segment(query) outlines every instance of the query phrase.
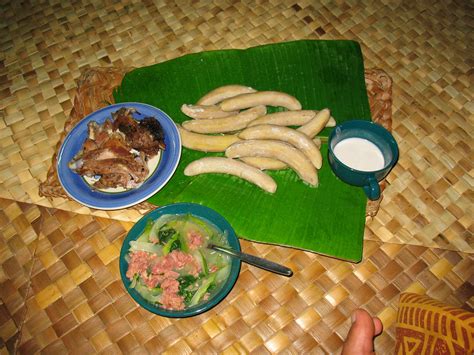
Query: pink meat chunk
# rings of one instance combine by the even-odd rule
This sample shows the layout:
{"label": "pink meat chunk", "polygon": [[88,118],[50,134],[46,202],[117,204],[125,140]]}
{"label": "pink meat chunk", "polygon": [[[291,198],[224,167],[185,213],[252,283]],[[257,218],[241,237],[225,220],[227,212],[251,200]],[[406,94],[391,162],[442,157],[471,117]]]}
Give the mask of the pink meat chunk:
{"label": "pink meat chunk", "polygon": [[164,308],[169,309],[175,310],[179,310],[184,309],[185,306],[183,297],[178,294],[179,286],[179,282],[176,280],[166,279],[162,284],[163,293],[160,301]]}
{"label": "pink meat chunk", "polygon": [[194,230],[190,230],[187,235],[189,246],[190,249],[194,250],[203,245],[204,241],[204,237],[199,232]]}
{"label": "pink meat chunk", "polygon": [[145,274],[150,262],[150,254],[144,251],[137,251],[130,254],[130,259],[128,269],[126,273],[127,279],[128,277],[131,281],[136,274],[140,275]]}
{"label": "pink meat chunk", "polygon": [[156,256],[143,251],[137,251],[130,254],[130,260],[128,269],[126,275],[131,281],[136,273],[141,277],[145,285],[151,289],[159,286],[162,290],[160,302],[164,308],[177,310],[184,309],[185,306],[183,297],[178,294],[179,290],[179,283],[177,279],[180,275],[178,271],[186,268],[192,276],[198,276],[201,269],[199,264],[192,255],[183,252],[178,250],[174,250],[162,258],[157,258]]}

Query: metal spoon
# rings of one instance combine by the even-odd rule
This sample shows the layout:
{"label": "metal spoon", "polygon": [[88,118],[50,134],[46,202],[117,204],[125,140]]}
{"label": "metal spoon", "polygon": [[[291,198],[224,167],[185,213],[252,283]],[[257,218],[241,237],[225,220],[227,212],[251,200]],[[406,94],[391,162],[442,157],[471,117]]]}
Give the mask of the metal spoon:
{"label": "metal spoon", "polygon": [[239,259],[247,263],[260,268],[285,276],[289,277],[293,274],[292,270],[284,266],[266,259],[262,258],[252,255],[240,252],[236,250],[212,244],[208,244],[208,248],[209,248],[218,252],[226,254]]}

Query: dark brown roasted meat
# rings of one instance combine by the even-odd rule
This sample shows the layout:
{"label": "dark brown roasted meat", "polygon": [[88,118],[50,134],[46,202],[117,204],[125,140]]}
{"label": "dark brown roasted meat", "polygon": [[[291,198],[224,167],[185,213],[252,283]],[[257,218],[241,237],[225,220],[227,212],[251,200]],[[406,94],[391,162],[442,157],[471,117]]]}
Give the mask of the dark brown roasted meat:
{"label": "dark brown roasted meat", "polygon": [[158,121],[152,117],[147,117],[140,121],[136,121],[131,114],[129,109],[123,108],[113,114],[114,119],[113,128],[123,133],[130,144],[134,149],[145,152],[147,155],[152,156],[156,155],[161,149],[165,149],[163,130]]}
{"label": "dark brown roasted meat", "polygon": [[113,120],[106,120],[102,126],[93,121],[88,124],[88,137],[85,141],[81,150],[68,165],[79,175],[98,178],[93,187],[99,188],[122,187],[127,189],[137,187],[147,178],[149,171],[147,163],[149,159],[157,154],[160,150],[165,148],[163,131],[157,120],[152,117],[148,117],[141,121],[137,121],[132,117],[133,109],[123,108],[112,114]]}

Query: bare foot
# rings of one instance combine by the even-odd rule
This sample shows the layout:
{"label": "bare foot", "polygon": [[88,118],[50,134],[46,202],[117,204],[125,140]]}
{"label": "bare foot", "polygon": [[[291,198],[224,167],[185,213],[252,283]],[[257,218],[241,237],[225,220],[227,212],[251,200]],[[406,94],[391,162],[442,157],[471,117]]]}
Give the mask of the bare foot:
{"label": "bare foot", "polygon": [[382,323],[379,318],[373,317],[366,311],[362,309],[356,309],[352,315],[352,324],[343,347],[342,355],[365,355],[374,354],[373,340],[377,335],[381,334],[383,327]]}

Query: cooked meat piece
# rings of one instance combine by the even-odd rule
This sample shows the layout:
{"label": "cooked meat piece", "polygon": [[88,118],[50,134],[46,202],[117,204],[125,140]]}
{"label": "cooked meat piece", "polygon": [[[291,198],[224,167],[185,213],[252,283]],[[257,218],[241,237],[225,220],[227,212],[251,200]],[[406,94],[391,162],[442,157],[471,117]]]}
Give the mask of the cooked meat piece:
{"label": "cooked meat piece", "polygon": [[101,128],[96,121],[92,121],[88,123],[88,138],[92,140],[95,140],[95,136],[97,131],[101,130]]}
{"label": "cooked meat piece", "polygon": [[132,147],[137,150],[145,152],[147,155],[152,156],[156,155],[160,149],[165,149],[164,134],[160,124],[154,117],[147,117],[140,121],[136,121],[131,114],[133,111],[129,109],[123,108],[114,114],[114,129],[118,130],[124,134]]}
{"label": "cooked meat piece", "polygon": [[[81,159],[83,161],[93,160],[97,161],[109,159],[134,159],[134,156],[129,152],[127,150],[125,155],[120,150],[120,148],[116,149],[112,148],[106,148],[102,149],[97,149],[88,152],[83,155]],[[83,162],[81,166],[85,164]]]}
{"label": "cooked meat piece", "polygon": [[[76,172],[81,175],[93,177],[98,175],[101,176],[100,180],[94,186],[102,188],[107,187],[120,187],[131,188],[136,187],[145,180],[148,174],[148,168],[142,159],[110,158],[106,157],[111,151],[106,151],[103,153],[99,153],[103,159],[87,159],[82,161],[82,166],[76,169]],[[113,178],[107,176],[114,174]]]}
{"label": "cooked meat piece", "polygon": [[107,174],[101,176],[99,180],[93,186],[98,189],[122,187],[129,188],[137,187],[131,183],[130,176],[126,174],[113,173]]}
{"label": "cooked meat piece", "polygon": [[[99,157],[103,155],[107,157],[133,157],[133,155],[130,151],[130,147],[126,143],[123,136],[118,133],[113,133],[104,137],[103,136],[99,146],[98,141],[88,138],[86,139],[83,145],[83,149],[79,152],[69,164],[70,168],[74,170],[82,165],[82,160],[93,159],[106,159]],[[94,132],[94,136],[101,136],[105,133],[99,130]]]}
{"label": "cooked meat piece", "polygon": [[143,128],[149,131],[155,140],[162,144],[164,150],[164,133],[162,128],[160,124],[155,118],[151,117],[147,117],[143,119],[139,122],[140,129],[141,128]]}
{"label": "cooked meat piece", "polygon": [[112,131],[114,126],[112,120],[107,119],[102,126],[102,130],[107,132]]}
{"label": "cooked meat piece", "polygon": [[121,135],[114,133],[110,135],[108,140],[104,141],[100,148],[107,149],[111,150],[117,157],[127,157],[133,155],[130,151],[130,147]]}
{"label": "cooked meat piece", "polygon": [[84,152],[80,158],[74,161],[75,166],[71,166],[78,174],[91,177],[97,176],[101,176],[100,180],[93,185],[98,188],[119,187],[131,188],[136,187],[145,180],[149,172],[144,153],[139,153],[139,155],[133,155],[123,139],[120,135],[111,135],[107,141],[103,142],[102,146],[96,149]]}
{"label": "cooked meat piece", "polygon": [[136,142],[137,150],[151,151],[155,152],[156,155],[160,149],[165,150],[164,133],[162,128],[159,122],[155,118],[151,117],[147,117],[140,121],[139,122],[139,132],[144,132],[138,138]]}
{"label": "cooked meat piece", "polygon": [[96,145],[99,146],[103,145],[110,137],[113,133],[118,135],[122,133],[118,132],[114,133],[113,124],[110,120],[106,120],[102,126],[97,124],[95,121],[91,121],[88,125],[88,138],[95,141]]}
{"label": "cooked meat piece", "polygon": [[126,138],[132,138],[138,129],[138,122],[133,118],[132,113],[136,111],[126,108],[122,108],[116,112],[112,114],[114,120],[113,123],[113,129],[118,130],[125,134]]}
{"label": "cooked meat piece", "polygon": [[88,138],[84,141],[83,149],[82,153],[85,154],[86,152],[94,150],[98,148],[97,142],[92,139]]}

